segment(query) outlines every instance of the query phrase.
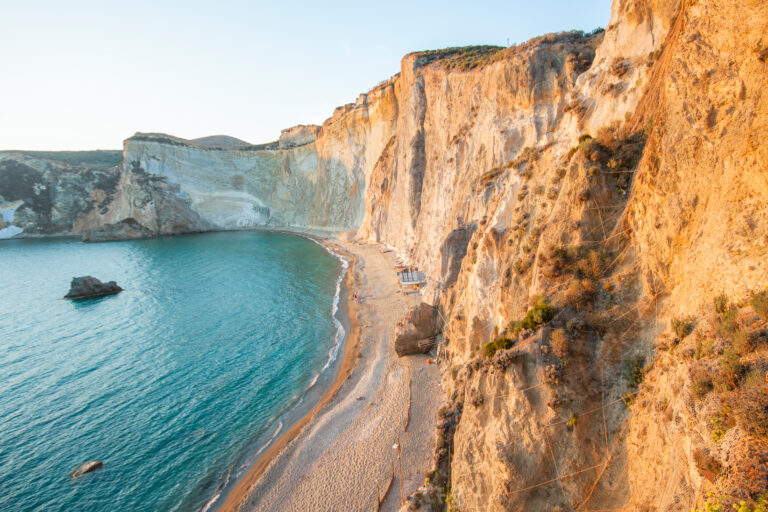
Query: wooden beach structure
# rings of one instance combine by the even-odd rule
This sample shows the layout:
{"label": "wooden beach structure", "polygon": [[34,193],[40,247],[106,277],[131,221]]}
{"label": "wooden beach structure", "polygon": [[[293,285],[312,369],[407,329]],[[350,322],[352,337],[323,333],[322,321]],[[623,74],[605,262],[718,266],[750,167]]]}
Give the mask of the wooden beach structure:
{"label": "wooden beach structure", "polygon": [[417,290],[425,281],[426,277],[424,272],[420,271],[415,267],[407,267],[402,270],[397,272],[401,289],[405,292],[412,290]]}

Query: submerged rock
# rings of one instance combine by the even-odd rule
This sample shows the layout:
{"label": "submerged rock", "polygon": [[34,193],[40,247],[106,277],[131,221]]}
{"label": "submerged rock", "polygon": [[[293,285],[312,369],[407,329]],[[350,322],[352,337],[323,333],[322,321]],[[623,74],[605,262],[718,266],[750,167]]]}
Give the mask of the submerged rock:
{"label": "submerged rock", "polygon": [[421,303],[410,311],[400,323],[398,327],[395,342],[395,350],[398,356],[426,353],[434,346],[434,337],[438,335],[441,331],[441,327],[437,308],[426,303]]}
{"label": "submerged rock", "polygon": [[70,477],[75,478],[79,477],[86,473],[91,472],[95,470],[103,467],[103,461],[99,460],[94,461],[90,461],[84,462],[80,464],[70,473]]}
{"label": "submerged rock", "polygon": [[115,294],[123,290],[115,281],[111,281],[104,283],[95,277],[89,276],[73,277],[69,291],[64,298],[77,300]]}

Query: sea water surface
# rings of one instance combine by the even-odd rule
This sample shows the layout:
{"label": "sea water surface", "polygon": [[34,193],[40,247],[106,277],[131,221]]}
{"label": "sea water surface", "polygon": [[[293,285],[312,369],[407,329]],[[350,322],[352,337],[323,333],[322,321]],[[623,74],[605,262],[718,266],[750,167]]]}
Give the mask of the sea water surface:
{"label": "sea water surface", "polygon": [[[0,511],[146,511],[201,510],[209,504],[223,482],[239,472],[280,425],[280,416],[295,405],[317,378],[330,379],[327,369],[344,332],[334,316],[342,263],[320,245],[301,237],[279,233],[235,232],[87,245],[74,240],[13,240],[0,243]],[[68,290],[71,277],[82,275],[117,281],[125,290],[119,295],[77,302],[60,299]],[[67,473],[86,460],[104,460],[104,468],[73,480]]]}

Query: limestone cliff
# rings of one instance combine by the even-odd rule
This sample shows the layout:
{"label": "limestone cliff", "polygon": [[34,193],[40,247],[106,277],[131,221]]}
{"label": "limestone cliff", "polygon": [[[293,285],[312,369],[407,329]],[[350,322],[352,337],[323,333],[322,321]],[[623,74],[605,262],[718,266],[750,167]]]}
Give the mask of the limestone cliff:
{"label": "limestone cliff", "polygon": [[394,82],[386,82],[358,99],[356,103],[339,108],[322,126],[300,126],[284,130],[277,142],[258,146],[212,147],[161,134],[137,134],[125,141],[125,164],[138,166],[179,186],[182,193],[190,199],[192,208],[218,229],[239,229],[263,226],[341,232],[358,227],[362,222],[368,174],[394,131],[397,108]]}
{"label": "limestone cliff", "polygon": [[[104,240],[166,235],[209,230],[212,226],[191,209],[176,187],[168,184],[162,176],[151,176],[138,166],[127,167],[121,164],[109,166],[92,158],[91,152],[73,153],[63,157],[54,153],[5,152],[0,154],[0,211],[3,215],[0,231],[0,238],[55,235],[82,235],[85,239]],[[136,225],[137,229],[124,231],[125,223]]]}

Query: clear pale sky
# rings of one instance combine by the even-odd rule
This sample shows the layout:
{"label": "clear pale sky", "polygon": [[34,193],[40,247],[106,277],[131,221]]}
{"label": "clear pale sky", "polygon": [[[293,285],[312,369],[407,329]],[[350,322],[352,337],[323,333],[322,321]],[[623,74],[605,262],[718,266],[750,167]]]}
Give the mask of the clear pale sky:
{"label": "clear pale sky", "polygon": [[186,138],[225,133],[256,144],[277,139],[281,129],[298,124],[322,123],[338,105],[354,101],[358,95],[399,71],[401,57],[411,51],[475,44],[513,45],[544,33],[574,29],[587,31],[608,25],[611,0],[562,0],[470,2],[389,0],[384,2],[311,1],[143,1],[45,1],[25,0],[0,4],[0,149],[73,150],[122,147],[122,140],[136,132],[163,132]]}

